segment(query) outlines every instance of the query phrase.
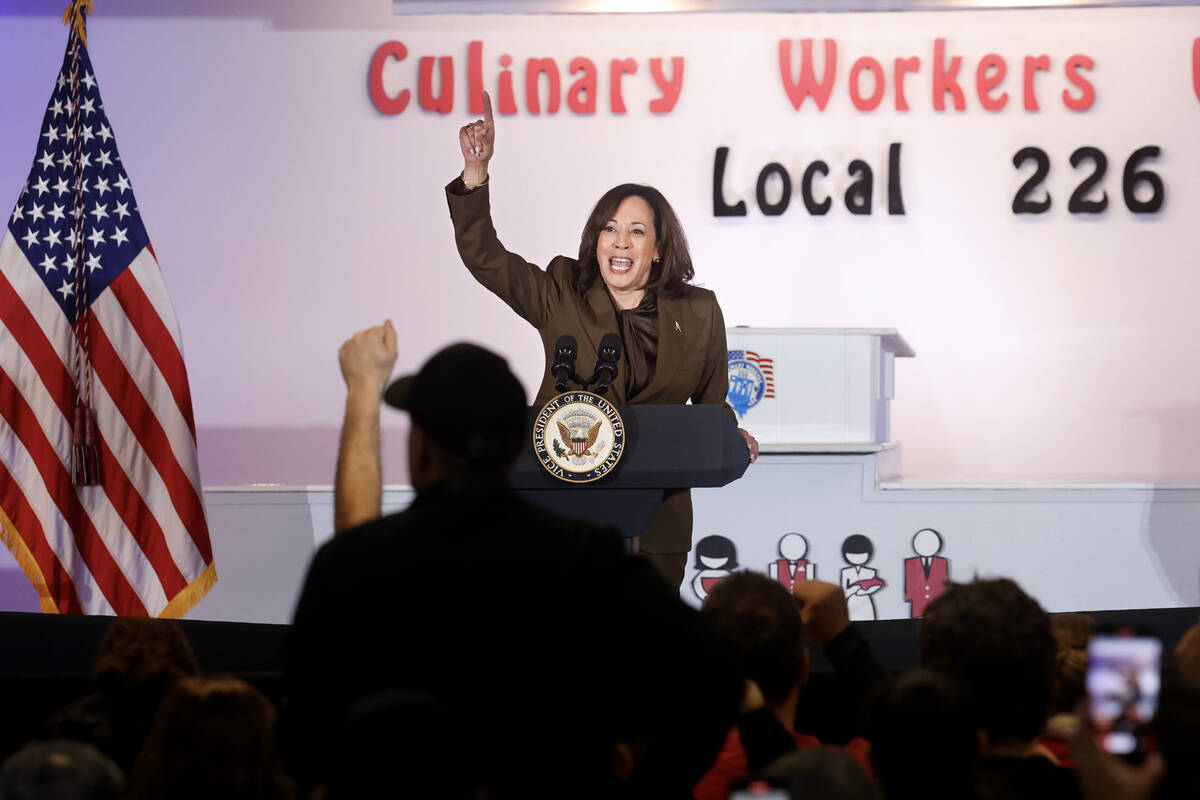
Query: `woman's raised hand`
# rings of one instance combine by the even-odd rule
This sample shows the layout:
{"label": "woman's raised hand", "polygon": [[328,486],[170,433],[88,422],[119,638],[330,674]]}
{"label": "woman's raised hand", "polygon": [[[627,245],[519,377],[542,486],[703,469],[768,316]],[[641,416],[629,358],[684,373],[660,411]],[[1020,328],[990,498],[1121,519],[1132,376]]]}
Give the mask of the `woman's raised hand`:
{"label": "woman's raised hand", "polygon": [[464,159],[463,181],[470,186],[482,184],[487,176],[487,165],[494,152],[495,130],[490,96],[483,92],[484,118],[461,128],[459,134],[460,146]]}

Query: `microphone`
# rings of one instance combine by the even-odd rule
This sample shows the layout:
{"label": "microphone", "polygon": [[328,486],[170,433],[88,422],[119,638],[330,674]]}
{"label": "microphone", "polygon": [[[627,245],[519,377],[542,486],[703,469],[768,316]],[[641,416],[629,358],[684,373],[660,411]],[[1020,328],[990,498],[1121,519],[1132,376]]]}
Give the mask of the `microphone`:
{"label": "microphone", "polygon": [[550,369],[552,375],[555,381],[555,390],[560,393],[566,392],[568,388],[568,380],[574,376],[575,370],[575,362],[577,354],[577,341],[573,336],[563,335],[558,338],[555,346],[554,357]]}
{"label": "microphone", "polygon": [[595,370],[596,394],[604,395],[618,376],[618,362],[621,356],[621,339],[616,333],[608,333],[603,336],[600,343]]}

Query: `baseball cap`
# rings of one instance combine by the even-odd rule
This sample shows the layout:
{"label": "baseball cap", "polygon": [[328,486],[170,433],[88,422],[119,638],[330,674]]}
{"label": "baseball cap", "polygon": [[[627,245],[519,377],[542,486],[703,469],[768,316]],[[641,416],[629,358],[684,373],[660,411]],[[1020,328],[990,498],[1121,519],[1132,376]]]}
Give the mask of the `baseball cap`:
{"label": "baseball cap", "polygon": [[526,394],[504,358],[482,347],[467,343],[456,343],[437,352],[415,374],[398,378],[389,385],[383,395],[384,402],[411,415],[413,425],[420,428],[431,440],[451,453],[489,464],[510,462],[519,451],[526,433]]}

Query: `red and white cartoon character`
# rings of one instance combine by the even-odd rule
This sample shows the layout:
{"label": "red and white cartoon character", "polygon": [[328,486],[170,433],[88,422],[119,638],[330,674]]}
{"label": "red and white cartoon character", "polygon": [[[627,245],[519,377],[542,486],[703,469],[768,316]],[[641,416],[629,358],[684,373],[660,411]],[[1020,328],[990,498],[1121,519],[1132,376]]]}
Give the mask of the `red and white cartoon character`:
{"label": "red and white cartoon character", "polygon": [[885,587],[886,583],[873,568],[866,566],[874,554],[873,544],[865,535],[855,534],[844,539],[842,550],[843,558],[849,566],[841,570],[841,584],[846,597],[849,618],[853,621],[876,620],[876,610],[872,596]]}
{"label": "red and white cartoon character", "polygon": [[769,576],[778,581],[790,594],[796,582],[815,579],[815,565],[806,559],[808,544],[804,537],[798,533],[792,532],[784,535],[777,544],[781,558],[767,565]]}
{"label": "red and white cartoon character", "polygon": [[738,568],[736,546],[732,541],[722,535],[710,535],[701,539],[694,548],[696,558],[694,565],[697,571],[692,583],[693,590],[698,598],[703,602],[716,584]]}
{"label": "red and white cartoon character", "polygon": [[944,592],[949,576],[948,558],[938,556],[943,544],[940,534],[930,527],[916,532],[911,545],[917,557],[905,558],[905,596],[910,604],[910,614],[912,618],[922,617],[928,604]]}

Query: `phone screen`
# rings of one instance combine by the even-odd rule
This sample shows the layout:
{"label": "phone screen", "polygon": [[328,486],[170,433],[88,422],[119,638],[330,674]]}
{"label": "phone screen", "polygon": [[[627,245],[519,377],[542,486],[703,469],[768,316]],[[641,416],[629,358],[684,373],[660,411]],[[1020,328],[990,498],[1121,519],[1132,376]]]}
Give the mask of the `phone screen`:
{"label": "phone screen", "polygon": [[1100,747],[1107,752],[1124,756],[1143,754],[1148,748],[1147,736],[1150,723],[1156,711],[1160,686],[1161,641],[1157,637],[1117,634],[1093,635],[1088,648],[1089,661],[1087,680],[1090,712]]}

